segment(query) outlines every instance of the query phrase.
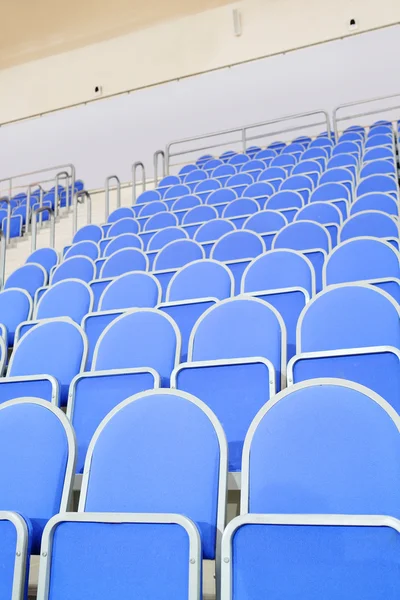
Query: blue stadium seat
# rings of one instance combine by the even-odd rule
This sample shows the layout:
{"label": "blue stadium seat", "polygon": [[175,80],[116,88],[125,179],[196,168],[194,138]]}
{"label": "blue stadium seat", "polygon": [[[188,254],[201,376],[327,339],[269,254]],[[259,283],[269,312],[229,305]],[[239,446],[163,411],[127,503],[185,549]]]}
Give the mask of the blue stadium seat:
{"label": "blue stadium seat", "polygon": [[260,173],[258,177],[258,182],[267,182],[273,187],[275,191],[278,191],[282,183],[287,177],[287,173],[284,168],[278,167],[269,167]]}
{"label": "blue stadium seat", "polygon": [[140,209],[137,216],[137,220],[139,224],[141,230],[143,230],[145,225],[147,221],[151,216],[161,212],[166,212],[169,210],[169,206],[164,202],[160,201],[156,201],[143,205]]}
{"label": "blue stadium seat", "polygon": [[205,254],[201,245],[197,242],[187,239],[179,239],[167,244],[159,251],[154,260],[153,266],[153,270],[162,287],[164,299],[168,284],[176,270],[185,265],[196,260],[205,258]]}
{"label": "blue stadium seat", "polygon": [[[141,209],[142,205],[147,203],[156,201],[160,201],[162,196],[160,189],[155,190],[147,190],[141,193],[138,197],[136,201],[136,205],[131,208],[135,211],[135,215]],[[179,183],[179,178],[172,176],[165,178],[160,182],[159,189],[167,184],[167,179],[171,186],[175,183]]]}
{"label": "blue stadium seat", "polygon": [[[20,214],[12,214],[10,221],[10,238],[21,237],[22,234],[23,218]],[[4,234],[7,235],[8,227],[8,218],[6,217],[1,220],[1,229]],[[43,213],[43,220],[46,220],[44,216],[49,214],[47,213]],[[38,208],[37,206],[34,208]]]}
{"label": "blue stadium seat", "polygon": [[246,154],[236,153],[229,159],[228,163],[233,166],[240,167],[250,161],[250,158]]}
{"label": "blue stadium seat", "polygon": [[202,169],[198,169],[190,172],[185,175],[184,180],[185,185],[189,187],[192,193],[194,191],[198,183],[207,179],[208,177],[207,173],[203,170]]}
{"label": "blue stadium seat", "polygon": [[172,186],[177,185],[181,183],[180,177],[175,175],[169,175],[165,177],[160,181],[156,191],[158,194],[158,199],[164,198],[164,197],[166,193]]}
{"label": "blue stadium seat", "polygon": [[118,208],[110,214],[107,220],[107,223],[114,223],[122,219],[127,218],[134,218],[135,214],[133,208],[129,207],[122,207]]}
{"label": "blue stadium seat", "polygon": [[395,600],[399,583],[397,567],[400,548],[400,523],[396,519],[385,517],[336,516],[328,515],[258,515],[248,514],[234,519],[225,530],[222,545],[222,595],[223,599],[244,600],[251,598],[266,598],[273,600],[304,598],[311,600],[337,600],[339,593],[341,600],[353,600],[359,598],[378,600]]}
{"label": "blue stadium seat", "polygon": [[[8,484],[2,486],[0,505],[1,510],[10,510],[20,514],[27,524],[32,543],[31,553],[39,555],[42,532],[48,520],[55,514],[67,511],[72,490],[73,470],[76,452],[74,435],[72,427],[62,411],[48,403],[35,398],[23,398],[0,404],[0,478]],[[6,582],[3,578],[6,563],[2,559],[1,566],[2,574],[0,588],[3,592]],[[6,533],[2,524],[1,529],[1,549],[7,538],[3,537]],[[25,598],[25,589],[18,598]],[[4,598],[17,598],[17,596],[5,595]]]}
{"label": "blue stadium seat", "polygon": [[255,159],[254,158],[261,150],[262,149],[258,146],[254,145],[249,147],[245,150],[246,154],[250,156],[251,159]]}
{"label": "blue stadium seat", "polygon": [[[349,154],[338,154],[330,159],[327,166],[328,170],[339,168],[344,168],[351,173],[354,182],[357,178],[359,167],[359,162],[356,156]],[[345,173],[345,177],[347,178],[347,174]]]}
{"label": "blue stadium seat", "polygon": [[172,206],[171,209],[178,219],[178,223],[181,224],[183,218],[187,211],[193,207],[198,206],[202,203],[199,197],[195,195],[187,195],[177,199]]}
{"label": "blue stadium seat", "polygon": [[223,235],[214,245],[209,256],[213,259],[226,263],[234,276],[235,282],[235,294],[239,294],[241,279],[245,269],[252,259],[266,251],[265,243],[262,237],[253,231],[241,230],[236,230]]}
{"label": "blue stadium seat", "polygon": [[66,317],[42,321],[29,330],[17,343],[11,356],[7,372],[7,377],[0,380],[0,402],[20,397],[38,397],[52,402],[57,405],[66,405],[69,385],[74,376],[85,368],[88,347],[86,337],[82,330],[70,319]]}
{"label": "blue stadium seat", "polygon": [[259,211],[259,205],[254,199],[242,197],[238,199],[233,201],[227,205],[224,209],[222,214],[222,218],[231,220],[236,228],[240,229],[249,216]]}
{"label": "blue stadium seat", "polygon": [[397,176],[397,169],[394,162],[386,160],[377,160],[370,162],[363,166],[360,172],[360,180],[372,175],[383,174],[396,178]]}
{"label": "blue stadium seat", "polygon": [[[348,381],[321,378],[288,388],[260,410],[247,434],[243,454],[242,491],[241,513],[303,515],[389,515],[398,516],[400,495],[398,463],[400,459],[399,417],[387,403],[375,393],[362,386]],[[337,598],[337,592],[330,598]]]}
{"label": "blue stadium seat", "polygon": [[299,159],[301,155],[304,151],[304,147],[301,144],[292,142],[286,146],[282,149],[282,154],[291,154],[294,156],[298,159]]}
{"label": "blue stadium seat", "polygon": [[[185,164],[179,171],[179,177],[180,179],[184,179],[187,174],[193,171],[197,171],[199,170],[199,166],[195,164]],[[204,165],[203,164],[201,168],[203,168]]]}
{"label": "blue stadium seat", "polygon": [[311,147],[305,151],[301,156],[300,160],[303,161],[310,160],[315,161],[320,164],[321,168],[325,170],[328,158],[328,153],[326,149],[321,147]]}
{"label": "blue stadium seat", "polygon": [[218,217],[218,213],[216,209],[212,206],[206,205],[202,205],[193,208],[188,211],[182,220],[182,226],[187,232],[190,238],[193,238],[196,232],[199,228],[201,224],[205,222]]}
{"label": "blue stadium seat", "polygon": [[35,263],[41,265],[46,271],[49,277],[51,269],[57,265],[59,260],[58,254],[54,248],[42,248],[37,250],[36,250],[27,258],[26,263]]}
{"label": "blue stadium seat", "polygon": [[212,173],[217,167],[224,165],[223,161],[220,159],[216,158],[212,158],[205,162],[203,166],[202,164],[202,168],[210,177]]}
{"label": "blue stadium seat", "polygon": [[372,148],[366,151],[363,156],[363,165],[371,161],[380,160],[388,160],[393,161],[394,159],[393,150],[389,148],[381,146],[383,147],[378,147]]}
{"label": "blue stadium seat", "polygon": [[155,307],[161,300],[161,288],[159,282],[152,274],[143,272],[130,272],[122,275],[112,280],[102,293],[99,303],[98,311],[133,308]]}
{"label": "blue stadium seat", "polygon": [[137,248],[124,248],[117,251],[106,259],[101,268],[100,275],[101,278],[116,277],[124,273],[131,271],[147,271],[149,266],[148,258],[144,252]]}
{"label": "blue stadium seat", "polygon": [[181,360],[187,360],[187,353],[190,334],[199,317],[219,300],[229,298],[234,293],[234,281],[231,272],[224,264],[208,259],[201,259],[184,266],[173,275],[166,292],[166,302],[159,305],[159,308],[171,316],[178,325],[182,339]]}
{"label": "blue stadium seat", "polygon": [[309,149],[318,148],[323,148],[327,153],[329,158],[331,155],[334,144],[332,140],[328,138],[320,137],[318,137],[311,142],[309,146]]}
{"label": "blue stadium seat", "polygon": [[185,239],[189,239],[189,236],[186,230],[185,231],[182,227],[178,227],[169,227],[154,233],[148,243],[147,254],[149,261],[149,270],[152,270],[155,257],[157,256],[159,250],[171,242],[176,240]]}
{"label": "blue stadium seat", "polygon": [[206,222],[198,228],[194,236],[194,240],[202,245],[207,259],[215,242],[215,241],[227,233],[235,230],[235,226],[232,222],[225,219],[216,218]]}
{"label": "blue stadium seat", "polygon": [[[227,447],[221,426],[213,413],[195,397],[176,390],[156,390],[139,394],[127,400],[114,409],[100,425],[89,448],[82,485],[79,511],[146,513],[166,513],[182,514],[191,519],[198,527],[202,542],[204,559],[220,558],[218,550],[225,521],[225,512],[227,473]],[[157,593],[152,599],[172,597]],[[183,564],[186,582],[188,565]],[[187,592],[181,598],[188,598]]]}
{"label": "blue stadium seat", "polygon": [[278,153],[273,150],[274,149],[269,148],[268,149],[264,149],[257,153],[254,157],[258,160],[262,160],[266,167],[269,167],[272,161],[277,155]]}
{"label": "blue stadium seat", "polygon": [[174,213],[170,212],[160,212],[162,213],[157,213],[148,219],[144,225],[143,231],[140,235],[143,242],[145,248],[147,248],[149,242],[153,236],[155,232],[170,227],[178,227],[178,217]]}
{"label": "blue stadium seat", "polygon": [[268,199],[265,204],[265,209],[270,210],[279,211],[284,216],[288,222],[292,221],[300,208],[304,207],[304,199],[298,191],[289,191],[291,190],[283,191],[282,190],[277,192]]}
{"label": "blue stadium seat", "polygon": [[104,249],[102,253],[102,257],[108,258],[110,256],[115,253],[115,252],[124,248],[137,248],[143,250],[144,245],[142,239],[139,235],[131,233],[127,233],[125,234],[121,234],[113,238],[104,238]]}
{"label": "blue stadium seat", "polygon": [[45,269],[42,265],[35,263],[28,263],[13,271],[7,279],[4,285],[4,289],[15,288],[19,288],[27,291],[32,298],[33,298],[37,290],[47,283],[47,273]]}
{"label": "blue stadium seat", "polygon": [[400,341],[399,306],[389,294],[375,286],[364,283],[350,283],[329,287],[310,301],[303,311],[298,324],[297,354],[288,364],[288,383],[297,382],[319,377],[339,377],[364,385],[382,396],[398,411],[400,394]]}
{"label": "blue stadium seat", "polygon": [[371,148],[380,147],[387,147],[394,152],[394,143],[393,134],[389,135],[381,134],[382,135],[378,135],[368,136],[365,142],[365,149],[367,150]]}
{"label": "blue stadium seat", "polygon": [[177,184],[170,187],[166,190],[164,196],[163,194],[163,199],[165,203],[170,210],[176,199],[191,194],[191,190],[192,191],[188,185],[181,184]]}
{"label": "blue stadium seat", "polygon": [[215,169],[212,173],[211,177],[216,180],[220,181],[221,185],[225,186],[229,178],[237,172],[236,168],[232,165],[224,164]]}
{"label": "blue stadium seat", "polygon": [[99,248],[98,244],[92,241],[81,241],[69,247],[67,251],[64,256],[64,260],[70,258],[74,256],[86,256],[93,261],[97,260],[99,257]]}
{"label": "blue stadium seat", "polygon": [[72,243],[73,244],[83,241],[89,240],[93,241],[97,244],[103,237],[103,232],[102,228],[98,225],[94,224],[89,224],[80,228],[76,233],[73,238]]}
{"label": "blue stadium seat", "polygon": [[227,204],[234,200],[238,198],[238,194],[233,189],[225,188],[211,193],[207,199],[206,204],[214,207],[217,211],[219,216],[221,216],[224,209]]}
{"label": "blue stadium seat", "polygon": [[325,259],[331,248],[331,239],[328,230],[323,226],[318,223],[311,221],[296,221],[281,229],[276,235],[272,243],[272,249],[278,249],[283,248],[295,250],[302,252],[309,258],[314,267],[316,278],[316,289],[318,293],[322,288],[322,270]]}
{"label": "blue stadium seat", "polygon": [[239,197],[243,195],[244,190],[251,184],[254,182],[254,178],[250,174],[246,173],[239,173],[230,177],[226,183],[226,187],[233,189]]}
{"label": "blue stadium seat", "polygon": [[398,204],[393,197],[386,193],[375,192],[371,193],[368,193],[358,198],[351,206],[350,211],[350,215],[365,211],[376,210],[395,216],[399,216],[399,208]]}
{"label": "blue stadium seat", "polygon": [[294,167],[298,162],[295,156],[290,154],[281,154],[272,160],[271,164],[271,168],[278,167],[282,168],[286,172],[286,176],[290,175]]}
{"label": "blue stadium seat", "polygon": [[361,139],[359,144],[354,141],[346,141],[340,142],[333,148],[332,153],[332,157],[340,154],[350,154],[354,156],[359,159],[361,152],[362,142]]}
{"label": "blue stadium seat", "polygon": [[247,173],[251,175],[254,179],[255,180],[257,180],[259,174],[265,169],[265,165],[263,161],[255,159],[253,159],[243,165],[240,171],[242,173]]}
{"label": "blue stadium seat", "polygon": [[342,223],[342,214],[339,209],[334,203],[322,202],[314,202],[305,206],[299,210],[294,219],[296,221],[308,220],[309,221],[314,221],[325,226],[331,237],[332,247],[337,246],[339,228]]}
{"label": "blue stadium seat", "polygon": [[136,234],[139,232],[140,228],[138,221],[136,219],[127,217],[118,220],[111,226],[107,233],[107,237],[115,237],[125,233],[132,233]]}
{"label": "blue stadium seat", "polygon": [[360,237],[345,241],[335,248],[329,255],[324,266],[323,277],[324,287],[334,284],[359,281],[373,284],[389,293],[399,302],[400,298],[400,274],[399,255],[389,242],[371,237]]}
{"label": "blue stadium seat", "polygon": [[357,213],[349,217],[343,224],[339,233],[339,240],[342,242],[353,238],[365,236],[370,236],[379,238],[383,238],[391,242],[398,250],[399,246],[399,227],[397,219],[386,213],[378,210],[370,210]]}
{"label": "blue stadium seat", "polygon": [[321,175],[319,183],[321,185],[327,183],[334,183],[341,184],[347,188],[350,201],[354,195],[354,190],[355,180],[352,172],[347,168],[343,167],[341,168],[329,168]]}
{"label": "blue stadium seat", "polygon": [[274,210],[269,210],[262,210],[255,214],[249,217],[242,228],[259,234],[263,239],[267,250],[270,250],[272,245],[272,241],[276,233],[283,227],[288,224],[287,218],[281,212]]}
{"label": "blue stadium seat", "polygon": [[0,292],[0,324],[1,335],[7,347],[13,346],[15,334],[19,324],[30,319],[32,314],[33,305],[32,298],[26,290],[18,288],[9,288]]}
{"label": "blue stadium seat", "polygon": [[394,197],[395,201],[399,201],[398,184],[396,180],[391,177],[387,175],[372,175],[362,180],[358,185],[356,191],[356,198],[368,193],[374,192],[378,192],[387,193]]}
{"label": "blue stadium seat", "polygon": [[310,194],[314,188],[314,184],[312,178],[308,175],[290,175],[284,182],[283,181],[279,191],[290,190],[295,191],[299,193],[302,197],[306,204],[309,200]]}
{"label": "blue stadium seat", "polygon": [[312,193],[310,197],[310,203],[315,202],[330,202],[336,205],[340,210],[343,216],[343,220],[347,218],[351,197],[350,193],[347,187],[341,183],[329,182],[320,184]]}
{"label": "blue stadium seat", "polygon": [[180,365],[174,372],[172,379],[172,386],[195,395],[209,406],[221,423],[228,441],[229,453],[229,471],[240,471],[243,441],[248,428],[258,411],[275,393],[285,382],[286,354],[285,329],[282,319],[277,310],[262,300],[244,297],[225,300],[207,310],[197,322],[191,335],[188,354],[188,362]]}
{"label": "blue stadium seat", "polygon": [[210,194],[214,191],[220,189],[222,185],[219,180],[215,179],[207,179],[207,180],[199,182],[194,189],[194,194],[198,196],[201,200],[204,203]]}
{"label": "blue stadium seat", "polygon": [[251,198],[257,201],[259,205],[260,209],[264,207],[266,200],[276,192],[273,186],[267,182],[256,182],[247,187],[243,192],[243,196],[247,198]]}
{"label": "blue stadium seat", "polygon": [[150,600],[180,600],[200,597],[202,582],[202,558],[200,537],[196,527],[190,520],[181,515],[151,514],[147,512],[142,514],[112,513],[94,513],[64,514],[52,519],[43,536],[42,561],[38,584],[38,595],[45,600],[54,600],[65,592],[70,596],[119,598],[138,597]]}
{"label": "blue stadium seat", "polygon": [[268,151],[269,150],[274,150],[279,155],[286,146],[286,143],[281,141],[275,141],[271,143],[267,146]]}
{"label": "blue stadium seat", "polygon": [[248,294],[266,301],[277,309],[284,320],[287,336],[287,355],[289,359],[296,353],[296,328],[301,311],[316,291],[315,274],[313,267],[308,258],[296,251],[283,249],[269,251],[253,260],[246,269],[243,275],[240,290],[242,294]]}
{"label": "blue stadium seat", "polygon": [[314,186],[317,185],[320,176],[323,170],[323,168],[320,163],[315,160],[306,160],[302,159],[294,168],[292,171],[292,175],[298,175],[302,174],[306,175],[312,179]]}
{"label": "blue stadium seat", "polygon": [[83,256],[74,256],[63,261],[53,272],[51,278],[51,284],[54,284],[65,279],[79,279],[88,283],[95,277],[95,264],[90,258]]}

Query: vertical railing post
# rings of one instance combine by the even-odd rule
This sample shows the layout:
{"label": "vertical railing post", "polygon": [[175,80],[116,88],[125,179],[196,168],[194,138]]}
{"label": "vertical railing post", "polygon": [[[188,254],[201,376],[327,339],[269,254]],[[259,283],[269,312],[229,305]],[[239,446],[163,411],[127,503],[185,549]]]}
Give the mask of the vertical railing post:
{"label": "vertical railing post", "polygon": [[135,162],[132,166],[132,204],[134,205],[136,202],[137,195],[136,191],[137,179],[137,170],[140,169],[142,173],[142,192],[144,192],[146,188],[146,177],[144,164],[141,162]]}
{"label": "vertical railing post", "polygon": [[7,249],[6,238],[4,234],[4,232],[0,231],[0,250],[1,254],[0,265],[0,285],[3,285],[5,280],[6,262],[6,253]]}
{"label": "vertical railing post", "polygon": [[242,130],[242,145],[243,153],[245,153],[247,144],[246,134],[246,130],[245,126]]}
{"label": "vertical railing post", "polygon": [[1,202],[5,202],[7,205],[7,218],[6,216],[7,221],[6,236],[6,243],[8,246],[10,239],[11,218],[11,199],[9,198],[2,198]]}
{"label": "vertical railing post", "polygon": [[43,206],[32,211],[32,224],[31,247],[31,253],[36,250],[37,234],[37,216],[45,211],[49,212],[50,218],[50,247],[55,248],[55,216],[54,211],[51,207]]}
{"label": "vertical railing post", "polygon": [[107,177],[105,181],[105,221],[106,223],[110,213],[110,181],[115,180],[117,185],[116,184],[117,198],[117,208],[121,207],[121,183],[119,177],[115,175],[110,175],[112,176]]}
{"label": "vertical railing post", "polygon": [[68,207],[69,196],[70,192],[69,187],[69,182],[70,174],[66,171],[61,171],[56,174],[55,181],[55,186],[54,209],[54,215],[56,220],[58,216],[59,204],[59,198],[58,189],[60,180],[66,178],[65,192],[66,204]]}
{"label": "vertical railing post", "polygon": [[[77,208],[79,199],[82,198],[86,198],[87,204],[87,224],[91,224],[92,214],[92,207],[91,196],[89,192],[85,190],[81,190],[75,194],[76,211],[77,213]],[[76,222],[73,235],[76,235],[75,234],[77,230],[77,224]]]}
{"label": "vertical railing post", "polygon": [[153,163],[154,169],[154,185],[155,189],[157,187],[159,182],[158,177],[158,169],[159,157],[163,158],[162,159],[162,176],[164,179],[165,175],[165,154],[163,150],[159,150],[154,153]]}

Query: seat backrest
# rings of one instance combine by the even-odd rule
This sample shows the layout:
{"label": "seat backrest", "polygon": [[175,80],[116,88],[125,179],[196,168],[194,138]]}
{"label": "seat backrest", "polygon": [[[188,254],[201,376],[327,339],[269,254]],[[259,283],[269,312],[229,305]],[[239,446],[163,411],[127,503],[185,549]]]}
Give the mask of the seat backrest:
{"label": "seat backrest", "polygon": [[138,213],[138,217],[145,217],[155,215],[155,214],[168,211],[168,207],[166,203],[162,201],[152,201],[154,202],[147,203],[141,206]]}
{"label": "seat backrest", "polygon": [[371,236],[381,238],[399,238],[399,229],[398,224],[395,218],[383,212],[376,210],[370,210],[357,213],[349,217],[343,224],[339,233],[339,240],[342,241],[362,236]]}
{"label": "seat backrest", "polygon": [[215,557],[225,523],[226,482],[227,478],[227,449],[225,437],[220,424],[211,410],[194,396],[177,390],[153,390],[133,396],[116,407],[101,423],[94,436],[88,451],[79,507],[80,511],[151,513],[175,513],[184,515],[196,522],[201,535],[204,558],[211,559]]}
{"label": "seat backrest", "polygon": [[246,293],[259,291],[299,287],[305,289],[308,293],[310,297],[315,294],[315,276],[314,269],[309,259],[297,251],[286,249],[272,250],[254,259],[247,267],[242,277],[241,292]]}
{"label": "seat backrest", "polygon": [[224,189],[217,190],[213,192],[207,197],[206,202],[207,205],[213,205],[224,204],[232,201],[239,197],[235,190],[228,188],[222,188]]}
{"label": "seat backrest", "polygon": [[380,192],[384,193],[386,192],[391,194],[398,199],[398,186],[397,182],[394,178],[387,175],[370,175],[362,180],[358,185],[356,191],[356,196],[357,198],[365,194],[372,192]]}
{"label": "seat backrest", "polygon": [[143,272],[131,272],[122,275],[110,282],[103,292],[100,299],[98,310],[102,311],[129,308],[137,308],[154,307],[161,301],[161,287],[159,282],[152,274]]}
{"label": "seat backrest", "polygon": [[185,196],[191,193],[191,189],[188,185],[180,184],[170,186],[164,195],[164,200],[170,199],[168,200],[170,200],[179,198],[183,196]]}
{"label": "seat backrest", "polygon": [[15,347],[9,363],[7,374],[8,377],[45,374],[55,377],[60,385],[60,396],[62,401],[67,400],[69,385],[74,376],[84,369],[86,362],[88,347],[86,336],[80,327],[71,320],[64,318],[59,318],[41,322],[33,327],[20,339]]}
{"label": "seat backrest", "polygon": [[399,206],[395,199],[389,194],[377,192],[368,193],[360,197],[351,204],[350,215],[365,211],[376,210],[392,215],[397,216],[399,215]]}
{"label": "seat backrest", "polygon": [[177,269],[193,261],[205,258],[204,251],[200,244],[192,240],[186,239],[180,239],[171,242],[164,246],[158,253],[154,261],[154,270],[160,270]]}
{"label": "seat backrest", "polygon": [[143,242],[140,236],[136,234],[130,233],[121,234],[116,237],[110,239],[106,246],[104,250],[103,256],[107,258],[119,250],[125,248],[137,248],[143,251]]}
{"label": "seat backrest", "polygon": [[102,228],[98,225],[94,224],[88,224],[88,225],[81,227],[76,233],[73,238],[72,243],[74,244],[79,242],[84,241],[90,240],[97,243],[103,238],[103,232]]}
{"label": "seat backrest", "polygon": [[[136,201],[136,204],[140,204],[139,205],[151,202],[158,201],[162,198],[158,190],[146,190],[139,195]],[[160,187],[163,182],[164,181],[160,181]],[[179,182],[178,178],[177,179]]]}
{"label": "seat backrest", "polygon": [[183,267],[178,271],[174,275],[169,283],[166,295],[166,301],[168,302],[210,297],[222,300],[229,297],[233,294],[234,284],[233,277],[230,270],[223,264],[210,259],[203,259],[191,263]]}
{"label": "seat backrest", "polygon": [[200,243],[205,242],[213,241],[218,239],[228,232],[236,230],[234,224],[226,219],[213,219],[205,223],[199,227],[194,236],[194,240]]}
{"label": "seat backrest", "polygon": [[391,244],[385,241],[371,237],[358,237],[340,243],[329,255],[324,266],[323,275],[324,286],[348,282],[365,281],[383,278],[400,278],[400,274],[399,255]]}
{"label": "seat backrest", "polygon": [[294,168],[292,172],[294,174],[292,175],[299,174],[315,173],[320,174],[322,171],[322,166],[317,161],[313,160],[306,160],[302,159]]}
{"label": "seat backrest", "polygon": [[198,166],[194,164],[185,164],[179,171],[179,176],[187,175],[189,172],[198,170]]}
{"label": "seat backrest", "polygon": [[182,223],[184,225],[200,223],[214,219],[218,217],[218,213],[214,207],[205,205],[200,205],[202,206],[197,206],[191,209],[184,215]]}
{"label": "seat backrest", "polygon": [[34,398],[24,398],[0,404],[0,478],[4,483],[0,497],[0,510],[11,510],[20,514],[31,521],[34,537],[32,551],[37,555],[40,550],[40,537],[46,522],[57,513],[67,511],[72,489],[76,451],[75,439],[71,424],[62,411],[48,402]]}
{"label": "seat backrest", "polygon": [[183,239],[188,239],[189,237],[188,233],[182,228],[177,226],[168,227],[157,232],[153,235],[149,241],[148,246],[149,251],[159,250],[171,242],[176,240]]}
{"label": "seat backrest", "polygon": [[248,258],[253,258],[261,254],[266,250],[264,241],[260,235],[254,232],[241,229],[230,232],[222,236],[214,245],[211,251],[211,258],[215,260],[222,261],[238,260]]}
{"label": "seat backrest", "polygon": [[68,259],[74,256],[86,256],[95,262],[99,257],[99,249],[98,244],[92,241],[81,241],[77,243],[70,246],[65,254],[64,259]]}
{"label": "seat backrest", "polygon": [[265,208],[269,210],[282,210],[295,208],[299,209],[304,206],[304,201],[302,197],[299,192],[287,190],[288,191],[279,191],[274,194],[268,198],[265,204]]}
{"label": "seat backrest", "polygon": [[364,153],[363,160],[364,165],[371,161],[377,160],[388,159],[393,160],[393,150],[387,147],[381,146],[382,147],[377,147],[369,149]]}
{"label": "seat backrest", "polygon": [[392,148],[394,146],[393,141],[393,134],[386,135],[384,134],[376,134],[378,135],[368,136],[365,143],[365,148],[367,149],[380,146],[384,146]]}
{"label": "seat backrest", "polygon": [[298,157],[303,153],[304,149],[304,148],[301,144],[297,143],[290,143],[282,150],[282,154],[292,154]]}
{"label": "seat backrest", "polygon": [[350,195],[349,191],[346,186],[341,183],[331,182],[321,183],[312,193],[310,197],[310,202],[325,201],[327,202],[330,201],[343,199],[348,201],[350,199]]}
{"label": "seat backrest", "polygon": [[28,263],[17,269],[8,277],[4,285],[4,289],[15,288],[25,289],[30,295],[33,298],[37,289],[45,285],[47,281],[47,273],[42,265],[34,263]]}
{"label": "seat backrest", "polygon": [[291,175],[282,183],[281,190],[291,190],[298,191],[307,190],[311,191],[314,187],[314,183],[310,177],[306,175]]}
{"label": "seat backrest", "polygon": [[337,144],[333,149],[332,154],[333,156],[341,154],[353,154],[359,156],[361,152],[360,145],[353,141],[342,141]]}
{"label": "seat backrest", "polygon": [[122,218],[114,223],[110,228],[108,232],[108,237],[115,237],[127,233],[132,233],[137,234],[140,229],[138,222],[133,218]]}
{"label": "seat backrest", "polygon": [[331,246],[331,242],[329,232],[321,224],[311,221],[297,221],[287,225],[277,233],[272,243],[273,249],[284,248],[288,248],[301,251],[312,249],[321,249],[329,253]]}
{"label": "seat backrest", "polygon": [[238,216],[246,216],[255,213],[259,211],[259,205],[254,199],[242,197],[229,203],[224,209],[222,215],[223,218],[232,218]]}
{"label": "seat backrest", "polygon": [[174,213],[170,212],[161,212],[155,214],[148,219],[144,226],[144,231],[154,231],[178,225],[178,218]]}
{"label": "seat backrest", "polygon": [[26,263],[35,263],[41,265],[46,271],[48,275],[53,267],[58,264],[59,257],[58,254],[54,248],[42,248],[37,250],[36,250],[27,258]]}
{"label": "seat backrest", "polygon": [[87,283],[77,279],[67,279],[59,282],[48,288],[41,297],[36,308],[35,319],[48,319],[60,317],[69,317],[79,325],[86,314],[92,310],[94,300],[92,291]]}
{"label": "seat backrest", "polygon": [[361,169],[360,174],[360,180],[371,175],[381,174],[385,174],[394,177],[396,176],[397,172],[395,165],[393,161],[383,160],[376,160],[368,163]]}
{"label": "seat backrest", "polygon": [[266,209],[248,217],[243,226],[243,228],[260,234],[277,231],[288,224],[286,217],[278,211]]}
{"label": "seat backrest", "polygon": [[377,287],[361,283],[346,283],[327,288],[312,299],[303,310],[298,323],[297,338],[297,353],[377,346],[392,346],[400,349],[400,328],[399,319],[400,309],[392,297]]}
{"label": "seat backrest", "polygon": [[196,169],[198,170],[193,170],[186,174],[184,180],[185,184],[188,185],[199,182],[204,180],[208,177],[207,173],[204,170],[200,169]]}
{"label": "seat backrest", "polygon": [[243,196],[247,198],[251,198],[258,201],[261,207],[264,205],[266,200],[275,193],[274,187],[269,183],[265,181],[261,181],[252,184],[247,187],[243,192]]}
{"label": "seat backrest", "polygon": [[278,167],[269,167],[260,173],[258,177],[258,182],[265,181],[270,181],[276,191],[280,187],[281,182],[285,180],[287,176],[285,169]]}
{"label": "seat backrest", "polygon": [[214,191],[220,189],[222,186],[220,181],[212,178],[213,179],[207,179],[198,183],[194,189],[194,193],[204,202],[207,197]]}
{"label": "seat backrest", "polygon": [[19,324],[30,319],[32,314],[33,305],[32,298],[26,290],[18,288],[8,288],[0,292],[0,323],[6,328],[7,334],[7,340],[4,341],[11,347],[14,343],[14,338],[15,332]]}
{"label": "seat backrest", "polygon": [[177,199],[174,203],[171,208],[172,211],[187,210],[202,204],[201,199],[197,196],[193,194],[190,194]]}
{"label": "seat backrest", "polygon": [[133,218],[134,216],[134,212],[132,208],[130,207],[122,207],[118,208],[110,214],[107,220],[107,223],[114,223],[124,218]]}
{"label": "seat backrest", "polygon": [[83,256],[76,256],[66,259],[56,268],[51,277],[51,284],[53,285],[58,282],[65,279],[79,279],[88,283],[95,278],[95,264],[90,258]]}
{"label": "seat backrest", "polygon": [[229,160],[229,164],[234,165],[240,165],[240,166],[250,161],[250,159],[247,155],[243,154],[235,153]]}
{"label": "seat backrest", "polygon": [[94,353],[92,369],[97,371],[113,369],[144,368],[150,368],[155,369],[162,379],[163,385],[168,384],[170,374],[179,361],[181,341],[180,333],[176,324],[170,316],[156,309],[140,308],[131,311],[120,316],[109,324],[98,339]]}
{"label": "seat backrest", "polygon": [[223,360],[251,357],[262,357],[270,361],[274,368],[278,379],[284,379],[286,370],[286,330],[282,318],[276,309],[261,299],[240,297],[224,300],[205,311],[194,326],[190,337],[188,353],[188,361]]}
{"label": "seat backrest", "polygon": [[314,202],[305,206],[298,211],[294,218],[294,221],[301,221],[303,220],[314,221],[323,225],[326,224],[330,224],[334,223],[338,225],[342,224],[342,214],[335,204],[321,201],[322,202]]}
{"label": "seat backrest", "polygon": [[400,513],[400,475],[398,467],[400,455],[399,417],[386,401],[364,386],[340,379],[317,379],[292,386],[280,393],[259,411],[247,434],[243,453],[241,514],[250,513],[391,515],[398,517]]}
{"label": "seat backrest", "polygon": [[117,251],[106,259],[101,268],[100,276],[101,278],[116,277],[124,273],[131,271],[147,271],[149,267],[149,261],[147,255],[141,250],[137,248],[124,248]]}
{"label": "seat backrest", "polygon": [[350,182],[352,185],[354,181],[352,173],[350,170],[344,167],[339,167],[337,168],[328,168],[321,176],[319,183],[321,185],[325,183],[333,183]]}
{"label": "seat backrest", "polygon": [[261,160],[253,159],[241,166],[241,173],[250,173],[256,179],[259,173],[265,169],[265,165]]}

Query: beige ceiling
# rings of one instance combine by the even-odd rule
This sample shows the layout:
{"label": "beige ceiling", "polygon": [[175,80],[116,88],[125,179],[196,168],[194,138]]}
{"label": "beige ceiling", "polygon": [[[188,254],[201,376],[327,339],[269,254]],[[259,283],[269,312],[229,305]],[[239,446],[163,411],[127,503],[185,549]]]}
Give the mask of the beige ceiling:
{"label": "beige ceiling", "polygon": [[231,3],[231,0],[19,0],[0,0],[0,20],[2,24],[0,38],[0,69],[21,63],[77,48],[146,27],[159,22],[197,13]]}

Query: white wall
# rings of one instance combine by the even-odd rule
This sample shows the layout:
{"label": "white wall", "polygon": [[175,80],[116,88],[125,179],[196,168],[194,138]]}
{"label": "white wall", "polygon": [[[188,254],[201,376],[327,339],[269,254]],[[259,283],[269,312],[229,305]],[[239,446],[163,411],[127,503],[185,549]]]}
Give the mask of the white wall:
{"label": "white wall", "polygon": [[[149,88],[0,128],[0,177],[54,164],[73,162],[89,188],[102,187],[106,176],[116,172],[124,182],[130,179],[130,164],[136,160],[144,160],[151,176],[152,153],[173,139],[270,119],[286,114],[324,108],[330,111],[340,103],[399,92],[395,62],[400,54],[400,26],[395,26],[271,57]],[[215,47],[214,54],[210,52],[210,63],[215,64],[219,57]],[[8,90],[1,84],[0,72],[1,104]],[[203,41],[204,48],[210,44],[210,37],[204,32]],[[276,7],[290,0],[264,3]],[[316,2],[327,7],[330,2]],[[183,46],[179,51],[184,57],[185,53]],[[43,62],[58,60],[54,57]],[[270,29],[265,22],[265,32]]]}

